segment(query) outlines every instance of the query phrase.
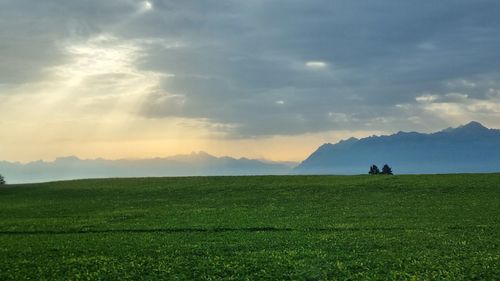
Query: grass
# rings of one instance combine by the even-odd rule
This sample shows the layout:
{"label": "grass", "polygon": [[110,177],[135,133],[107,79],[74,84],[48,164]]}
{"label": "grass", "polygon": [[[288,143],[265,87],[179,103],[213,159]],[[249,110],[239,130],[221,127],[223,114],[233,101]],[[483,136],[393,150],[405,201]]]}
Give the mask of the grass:
{"label": "grass", "polygon": [[481,280],[500,280],[500,174],[456,175],[366,176],[301,176],[150,178],[85,180],[11,186],[0,189],[0,280],[157,280]]}

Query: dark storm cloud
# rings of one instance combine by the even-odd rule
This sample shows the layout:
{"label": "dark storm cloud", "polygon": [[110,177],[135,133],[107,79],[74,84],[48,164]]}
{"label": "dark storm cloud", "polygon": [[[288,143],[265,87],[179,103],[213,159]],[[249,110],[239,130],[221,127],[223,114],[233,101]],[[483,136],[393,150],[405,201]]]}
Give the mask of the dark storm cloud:
{"label": "dark storm cloud", "polygon": [[[412,122],[417,119],[424,123],[437,120],[410,106],[418,106],[417,97],[427,94],[441,96],[441,100],[460,101],[461,94],[468,98],[489,100],[490,88],[498,89],[500,52],[500,1],[338,1],[324,0],[300,1],[296,0],[268,1],[261,0],[239,1],[151,1],[154,8],[149,12],[134,16],[142,1],[3,1],[1,10],[0,59],[8,64],[0,69],[0,83],[24,82],[43,72],[44,68],[64,60],[64,55],[58,51],[57,43],[68,38],[88,38],[103,33],[110,33],[124,40],[160,39],[179,46],[172,48],[156,43],[148,44],[138,66],[143,70],[162,72],[175,75],[164,79],[162,86],[145,99],[141,114],[151,118],[185,117],[198,118],[231,126],[230,137],[242,137],[281,134],[296,134],[338,129],[373,129],[396,128],[419,129],[420,125]],[[308,64],[311,60],[325,64]]]}

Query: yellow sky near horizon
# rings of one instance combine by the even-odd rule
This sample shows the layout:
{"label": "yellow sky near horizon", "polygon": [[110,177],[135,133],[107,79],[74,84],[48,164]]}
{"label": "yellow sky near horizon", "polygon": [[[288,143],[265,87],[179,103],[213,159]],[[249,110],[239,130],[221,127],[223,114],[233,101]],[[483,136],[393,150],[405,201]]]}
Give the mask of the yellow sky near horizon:
{"label": "yellow sky near horizon", "polygon": [[[204,129],[192,129],[179,128],[174,124],[166,131],[165,120],[148,120],[144,123],[136,122],[136,126],[130,123],[127,125],[97,124],[101,127],[110,128],[111,132],[100,129],[101,133],[90,133],[93,124],[85,124],[74,122],[49,124],[42,121],[36,126],[9,124],[20,129],[16,135],[9,135],[0,132],[1,141],[0,150],[1,160],[27,162],[38,160],[50,161],[62,156],[76,156],[83,159],[103,158],[109,159],[165,157],[180,154],[187,154],[198,151],[203,151],[216,156],[225,156],[255,158],[262,158],[278,161],[302,161],[323,143],[330,142],[334,143],[342,139],[346,139],[352,136],[357,137],[362,137],[381,133],[376,132],[336,131],[290,136],[278,136],[244,139],[225,139],[212,135],[208,132],[202,133]],[[142,127],[149,121],[151,122],[147,131]],[[121,126],[123,130],[116,130]],[[50,134],[44,133],[50,130]]]}

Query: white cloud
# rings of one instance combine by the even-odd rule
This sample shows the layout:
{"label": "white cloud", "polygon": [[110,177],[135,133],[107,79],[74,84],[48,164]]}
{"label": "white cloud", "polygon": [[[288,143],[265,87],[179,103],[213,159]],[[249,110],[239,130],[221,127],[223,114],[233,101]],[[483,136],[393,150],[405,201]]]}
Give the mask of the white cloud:
{"label": "white cloud", "polygon": [[153,8],[153,6],[152,2],[148,1],[144,1],[143,4],[143,9],[147,11],[150,10],[154,9]]}
{"label": "white cloud", "polygon": [[[496,124],[500,118],[500,96],[488,95],[487,99],[476,98],[459,92],[449,92],[451,93],[436,94],[432,95],[428,94],[423,95],[416,98],[418,104],[398,104],[397,108],[409,114],[417,113],[420,118],[425,118],[433,120],[441,120],[450,125],[454,126],[466,123],[472,120],[480,120],[486,124]],[[487,93],[494,93],[496,89],[489,89]]]}
{"label": "white cloud", "polygon": [[322,61],[309,61],[305,64],[307,68],[314,69],[323,69],[327,67],[327,63]]}
{"label": "white cloud", "polygon": [[448,80],[447,85],[448,87],[453,89],[458,88],[467,88],[471,89],[476,87],[477,85],[477,83],[464,79],[457,79],[449,81]]}
{"label": "white cloud", "polygon": [[464,100],[468,98],[468,95],[466,94],[456,92],[453,92],[445,94],[445,97],[450,99],[459,100]]}
{"label": "white cloud", "polygon": [[438,96],[437,95],[425,94],[420,96],[419,96],[414,99],[418,102],[424,103],[427,102],[432,102],[437,100],[438,98]]}
{"label": "white cloud", "polygon": [[343,113],[332,112],[328,112],[328,114],[327,114],[330,121],[335,122],[339,122],[343,123],[347,122],[352,121],[350,117],[347,114]]}
{"label": "white cloud", "polygon": [[[57,118],[102,118],[104,113],[108,118],[121,118],[134,115],[139,109],[141,102],[150,92],[159,87],[160,82],[169,75],[157,72],[140,70],[137,66],[138,61],[143,55],[143,47],[135,42],[125,41],[107,34],[102,34],[86,40],[66,42],[63,49],[68,57],[65,63],[45,69],[46,76],[44,80],[21,85],[11,90],[11,94],[4,101],[2,105],[9,105],[9,109],[3,111],[6,115],[21,116],[16,119],[27,119],[35,120],[41,116],[51,115],[57,111]],[[33,103],[38,105],[32,108]]]}

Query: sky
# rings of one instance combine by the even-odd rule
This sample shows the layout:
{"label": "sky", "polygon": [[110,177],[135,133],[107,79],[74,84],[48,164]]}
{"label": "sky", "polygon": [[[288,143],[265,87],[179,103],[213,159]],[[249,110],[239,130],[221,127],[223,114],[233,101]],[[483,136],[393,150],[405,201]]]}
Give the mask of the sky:
{"label": "sky", "polygon": [[249,0],[245,1],[197,0],[0,0],[0,160],[17,161],[48,160],[67,155],[89,158],[103,157],[108,159],[160,157],[203,150],[216,155],[298,161],[304,159],[321,144],[348,138],[407,131],[430,132],[476,120],[489,127],[500,128],[500,0],[475,0],[407,1],[393,0],[367,1],[341,0]]}

